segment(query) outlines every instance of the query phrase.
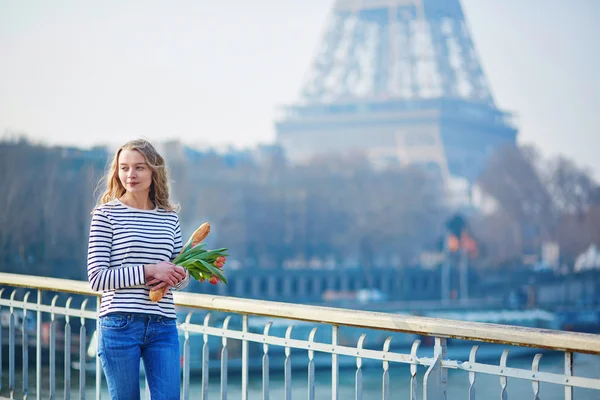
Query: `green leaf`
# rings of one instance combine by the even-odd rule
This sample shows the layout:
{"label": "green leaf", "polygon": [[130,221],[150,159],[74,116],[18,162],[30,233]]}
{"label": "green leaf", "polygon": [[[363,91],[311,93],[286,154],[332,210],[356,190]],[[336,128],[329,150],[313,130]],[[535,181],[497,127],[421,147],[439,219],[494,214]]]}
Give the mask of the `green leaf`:
{"label": "green leaf", "polygon": [[190,269],[189,271],[191,276],[195,279],[198,280],[200,280],[201,275],[200,274],[196,269]]}
{"label": "green leaf", "polygon": [[198,255],[204,252],[205,254],[206,250],[202,248],[204,247],[199,245],[195,247],[188,250],[180,255],[176,261],[178,262],[176,263],[174,262],[175,264],[180,263]]}
{"label": "green leaf", "polygon": [[191,259],[183,261],[178,264],[176,264],[185,268],[189,268],[188,267],[193,265],[197,260],[193,259]]}
{"label": "green leaf", "polygon": [[201,260],[196,260],[194,264],[194,266],[200,270],[202,272],[210,276],[214,275],[213,274],[212,271],[201,263]]}
{"label": "green leaf", "polygon": [[184,247],[185,250],[178,255],[173,261],[174,264],[176,264],[184,258],[184,254],[190,249],[192,244],[190,240],[189,240],[187,244]]}
{"label": "green leaf", "polygon": [[222,256],[223,252],[227,250],[226,248],[221,248],[223,249],[216,249],[208,251],[199,255],[198,259],[201,259],[206,261],[210,260],[219,256]]}

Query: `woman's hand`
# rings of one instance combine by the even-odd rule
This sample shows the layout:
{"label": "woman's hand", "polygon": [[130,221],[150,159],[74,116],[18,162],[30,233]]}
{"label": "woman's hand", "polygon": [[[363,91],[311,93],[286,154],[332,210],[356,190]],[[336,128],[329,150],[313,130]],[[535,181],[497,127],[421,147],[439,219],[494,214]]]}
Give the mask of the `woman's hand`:
{"label": "woman's hand", "polygon": [[174,286],[185,278],[186,274],[184,268],[167,261],[162,261],[158,263],[145,265],[145,273],[146,285],[151,286],[156,285],[155,288],[168,287]]}

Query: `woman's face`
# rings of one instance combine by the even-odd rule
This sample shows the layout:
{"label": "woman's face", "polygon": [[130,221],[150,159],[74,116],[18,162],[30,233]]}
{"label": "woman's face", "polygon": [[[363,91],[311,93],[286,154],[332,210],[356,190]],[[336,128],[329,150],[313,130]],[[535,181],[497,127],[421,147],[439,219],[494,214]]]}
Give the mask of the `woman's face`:
{"label": "woman's face", "polygon": [[122,150],[119,155],[118,162],[119,179],[126,191],[135,194],[146,192],[148,194],[152,183],[152,171],[149,167],[143,155],[136,150]]}

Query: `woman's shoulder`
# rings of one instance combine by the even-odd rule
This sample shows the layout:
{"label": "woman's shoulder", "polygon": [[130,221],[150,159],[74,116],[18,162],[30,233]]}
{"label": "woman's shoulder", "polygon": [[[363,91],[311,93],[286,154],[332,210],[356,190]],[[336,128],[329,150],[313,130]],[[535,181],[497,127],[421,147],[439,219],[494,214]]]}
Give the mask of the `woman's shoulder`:
{"label": "woman's shoulder", "polygon": [[164,218],[172,221],[179,222],[179,215],[177,211],[175,210],[169,210],[164,208],[160,206],[158,206],[156,210],[156,213]]}
{"label": "woman's shoulder", "polygon": [[119,208],[120,205],[117,199],[111,201],[97,205],[95,206],[93,210],[93,214],[99,214],[110,215],[114,210]]}

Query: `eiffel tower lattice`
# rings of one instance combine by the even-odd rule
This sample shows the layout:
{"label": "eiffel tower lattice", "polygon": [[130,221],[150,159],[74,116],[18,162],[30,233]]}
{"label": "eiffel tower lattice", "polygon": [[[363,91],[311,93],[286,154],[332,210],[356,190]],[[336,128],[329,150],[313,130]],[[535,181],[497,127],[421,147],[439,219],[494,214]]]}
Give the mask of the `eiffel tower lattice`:
{"label": "eiffel tower lattice", "polygon": [[333,153],[363,153],[375,163],[386,165],[401,165],[418,164],[437,172],[445,179],[452,175],[472,181],[480,174],[488,156],[499,146],[516,141],[517,131],[510,114],[497,109],[488,83],[482,68],[459,0],[339,0],[334,3],[325,33],[305,81],[297,104],[285,107],[284,117],[276,123],[277,139],[293,162],[307,162],[314,156]]}

